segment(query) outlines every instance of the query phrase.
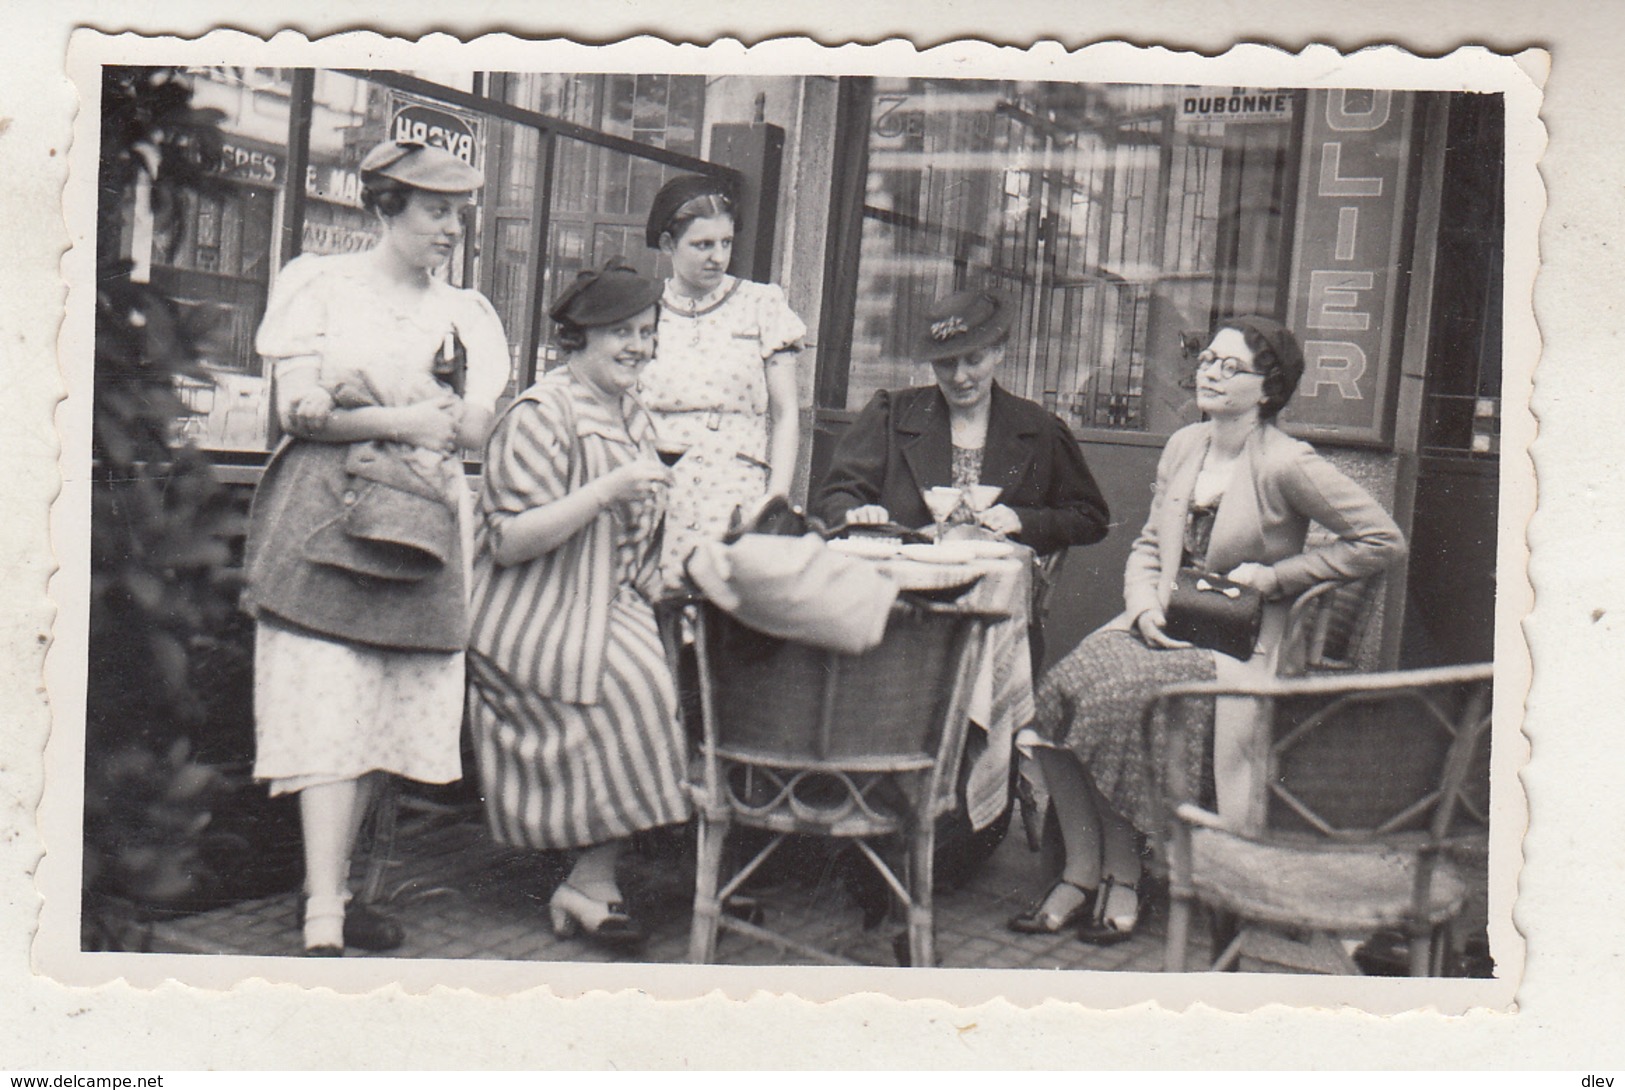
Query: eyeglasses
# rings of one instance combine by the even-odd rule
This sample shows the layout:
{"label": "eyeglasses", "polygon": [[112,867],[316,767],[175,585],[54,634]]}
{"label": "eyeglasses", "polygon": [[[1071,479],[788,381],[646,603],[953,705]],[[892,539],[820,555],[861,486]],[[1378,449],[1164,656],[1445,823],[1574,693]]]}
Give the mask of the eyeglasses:
{"label": "eyeglasses", "polygon": [[1198,372],[1211,365],[1217,364],[1219,372],[1224,379],[1228,380],[1239,374],[1263,376],[1264,372],[1251,369],[1245,366],[1241,359],[1234,357],[1219,357],[1210,350],[1205,350],[1196,357],[1195,368]]}

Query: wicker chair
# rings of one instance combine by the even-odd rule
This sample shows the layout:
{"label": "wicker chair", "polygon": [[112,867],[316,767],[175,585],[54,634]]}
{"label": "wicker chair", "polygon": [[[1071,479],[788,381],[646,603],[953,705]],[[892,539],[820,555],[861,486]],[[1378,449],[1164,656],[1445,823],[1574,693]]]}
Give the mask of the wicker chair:
{"label": "wicker chair", "polygon": [[1314,674],[1343,673],[1371,668],[1374,656],[1366,648],[1385,578],[1379,574],[1348,581],[1323,581],[1312,586],[1300,594],[1291,607],[1276,673],[1281,677],[1296,677]]}
{"label": "wicker chair", "polygon": [[[967,722],[967,705],[991,617],[945,605],[901,601],[894,606],[882,644],[864,655],[848,656],[764,637],[706,602],[696,612],[704,731],[695,794],[700,840],[689,960],[701,964],[713,960],[718,928],[729,929],[820,961],[842,963],[847,959],[800,944],[722,910],[725,903],[789,835],[796,834],[851,838],[907,909],[910,964],[934,964],[932,866],[936,818],[956,806],[955,786]],[[726,881],[721,873],[727,832],[735,824],[771,832],[766,845]],[[870,841],[903,842],[905,859],[902,878]]]}
{"label": "wicker chair", "polygon": [[[1488,758],[1492,667],[1483,665],[1388,673],[1280,680],[1247,690],[1206,683],[1170,687],[1148,706],[1144,728],[1150,733],[1158,716],[1168,731],[1161,762],[1163,792],[1169,815],[1170,916],[1165,960],[1168,971],[1183,972],[1194,903],[1234,916],[1240,926],[1212,966],[1225,969],[1243,957],[1304,970],[1344,973],[1359,972],[1340,938],[1364,938],[1388,929],[1406,935],[1412,976],[1440,975],[1451,925],[1469,898],[1468,884],[1455,860],[1465,852],[1481,853],[1488,833]],[[1262,830],[1247,835],[1227,826],[1200,804],[1200,785],[1187,780],[1193,757],[1205,743],[1200,715],[1180,714],[1182,702],[1210,702],[1221,695],[1257,699],[1269,734],[1260,756]]]}

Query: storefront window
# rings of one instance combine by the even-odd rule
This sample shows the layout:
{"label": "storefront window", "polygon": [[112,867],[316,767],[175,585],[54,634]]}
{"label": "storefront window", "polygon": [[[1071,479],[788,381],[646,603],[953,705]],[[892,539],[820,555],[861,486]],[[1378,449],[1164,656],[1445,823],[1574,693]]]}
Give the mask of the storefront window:
{"label": "storefront window", "polygon": [[[579,270],[621,255],[648,273],[663,274],[658,254],[644,246],[643,224],[655,191],[678,170],[704,168],[699,161],[706,80],[701,76],[642,74],[493,74],[441,72],[363,76],[337,71],[203,67],[188,70],[197,106],[221,111],[224,139],[223,190],[188,199],[180,234],[165,238],[138,199],[129,209],[123,236],[138,277],[150,279],[188,310],[203,310],[214,335],[203,347],[208,380],[184,380],[183,396],[195,413],[180,424],[185,435],[207,449],[248,453],[268,451],[277,437],[270,414],[272,377],[254,350],[254,337],[282,264],[293,256],[361,252],[377,243],[379,223],[361,204],[360,162],[371,147],[386,139],[418,140],[446,148],[481,169],[488,181],[467,210],[464,237],[443,273],[451,283],[485,292],[501,316],[510,343],[510,394],[556,358],[547,322],[537,323],[538,306],[555,297]],[[535,114],[529,123],[497,117],[466,96],[487,92]],[[688,166],[669,165],[642,155],[626,141],[685,156]],[[605,134],[606,140],[550,124],[554,117]],[[305,162],[297,180],[290,164]]]}
{"label": "storefront window", "polygon": [[[552,204],[543,270],[545,300],[555,299],[579,272],[619,256],[651,276],[667,273],[658,254],[645,245],[644,228],[649,207],[658,188],[679,170],[673,167],[608,147],[561,135],[556,141]],[[524,74],[510,77],[509,102],[598,131],[688,155],[699,154],[705,84],[704,77],[654,74]],[[544,370],[558,360],[549,325],[544,325],[538,351],[538,370]]]}
{"label": "storefront window", "polygon": [[182,421],[182,432],[203,446],[233,449],[264,449],[266,430],[266,382],[253,349],[253,338],[263,312],[276,260],[275,240],[281,213],[280,193],[287,176],[287,140],[292,89],[290,70],[220,66],[190,69],[195,106],[222,112],[224,188],[208,196],[188,195],[178,238],[153,230],[147,208],[132,209],[135,267],[187,311],[201,314],[200,326],[211,331],[201,348],[214,383],[184,380],[182,395],[196,414]]}
{"label": "storefront window", "polygon": [[[271,380],[252,343],[284,256],[359,252],[378,240],[378,220],[362,207],[359,165],[369,148],[388,138],[419,139],[448,148],[488,172],[494,144],[514,150],[498,157],[491,186],[469,210],[464,240],[444,273],[453,284],[481,287],[502,308],[513,345],[528,331],[529,264],[515,277],[504,258],[515,250],[512,236],[525,237],[535,210],[535,133],[441,101],[330,70],[312,72],[310,120],[297,202],[290,179],[295,87],[294,70],[223,68],[191,69],[195,105],[223,113],[225,190],[214,195],[189,197],[180,237],[171,239],[154,230],[145,209],[132,209],[131,255],[139,270],[189,310],[205,309],[211,334],[203,349],[211,381],[186,381],[183,396],[196,413],[182,423],[184,433],[205,448],[264,452],[275,440],[270,418]],[[481,207],[504,202],[511,216],[482,220]],[[472,79],[442,74],[438,82],[457,88]],[[282,241],[294,222],[300,225],[289,244]]]}
{"label": "storefront window", "polygon": [[1166,434],[1195,418],[1187,344],[1221,314],[1245,311],[1283,312],[1287,271],[1283,235],[1296,169],[1290,146],[1297,96],[1285,91],[1166,87],[881,79],[874,84],[868,143],[868,170],[846,408],[859,409],[876,389],[929,383],[929,369],[909,362],[907,344],[932,299],[969,286],[996,288],[1014,301],[1018,314],[1000,381],[1015,392],[1041,402],[1076,427]]}

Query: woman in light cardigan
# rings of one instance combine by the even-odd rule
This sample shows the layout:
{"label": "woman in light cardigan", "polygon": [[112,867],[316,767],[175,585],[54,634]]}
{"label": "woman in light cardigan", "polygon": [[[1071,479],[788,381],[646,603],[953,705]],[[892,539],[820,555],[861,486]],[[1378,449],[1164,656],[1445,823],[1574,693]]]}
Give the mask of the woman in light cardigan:
{"label": "woman in light cardigan", "polygon": [[[1045,742],[1036,751],[1058,818],[1066,858],[1059,879],[1031,910],[1009,921],[1012,930],[1050,934],[1078,922],[1080,938],[1096,945],[1128,939],[1138,919],[1140,863],[1134,835],[1159,823],[1148,747],[1140,726],[1145,702],[1165,684],[1215,678],[1229,685],[1274,675],[1292,599],[1317,582],[1365,577],[1391,566],[1405,554],[1404,538],[1390,516],[1358,485],[1274,422],[1303,375],[1303,358],[1293,334],[1270,318],[1244,317],[1222,321],[1197,363],[1197,404],[1207,418],[1172,435],[1159,461],[1152,509],[1125,568],[1125,612],[1087,638],[1046,676],[1039,689],[1034,729]],[[1179,568],[1195,566],[1260,590],[1267,602],[1257,650],[1247,662],[1171,639],[1164,630],[1166,604]],[[1213,772],[1220,813],[1229,813],[1244,790],[1245,747],[1250,718],[1245,702],[1222,702],[1214,714]],[[1327,528],[1336,540],[1306,551],[1304,546],[1311,521]]]}

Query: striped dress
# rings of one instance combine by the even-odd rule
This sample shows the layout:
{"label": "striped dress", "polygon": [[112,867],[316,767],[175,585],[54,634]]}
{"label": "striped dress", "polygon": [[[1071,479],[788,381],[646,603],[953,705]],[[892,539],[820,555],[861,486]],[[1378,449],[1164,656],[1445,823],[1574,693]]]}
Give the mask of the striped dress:
{"label": "striped dress", "polygon": [[469,664],[469,713],[492,833],[502,843],[541,849],[581,848],[688,818],[684,740],[677,722],[675,692],[650,603],[659,586],[661,504],[613,505],[557,549],[525,563],[502,567],[492,560],[491,543],[513,516],[554,501],[633,459],[654,456],[653,423],[634,399],[626,398],[617,416],[561,367],[520,396],[499,421],[488,448],[480,503]]}

